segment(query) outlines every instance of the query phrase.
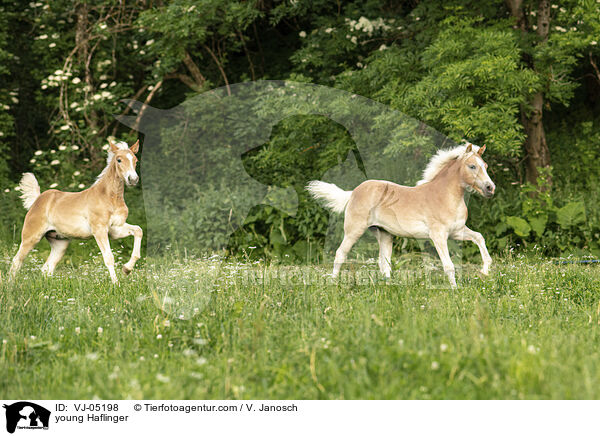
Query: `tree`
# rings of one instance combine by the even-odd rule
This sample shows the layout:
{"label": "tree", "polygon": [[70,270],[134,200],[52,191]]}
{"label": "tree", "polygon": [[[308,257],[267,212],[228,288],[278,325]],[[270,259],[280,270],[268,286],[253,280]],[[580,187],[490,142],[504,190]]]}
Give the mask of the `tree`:
{"label": "tree", "polygon": [[[449,2],[421,2],[412,10],[404,11],[390,8],[377,10],[378,15],[366,17],[353,21],[374,22],[387,20],[376,36],[361,32],[357,35],[353,33],[356,27],[332,17],[324,18],[319,28],[312,31],[301,52],[303,63],[298,62],[298,70],[314,79],[322,78],[313,70],[336,72],[333,81],[338,86],[375,98],[428,123],[455,140],[467,139],[492,145],[490,149],[504,156],[523,156],[525,161],[525,180],[536,184],[540,169],[551,165],[551,152],[546,140],[543,112],[569,105],[581,81],[578,75],[586,56],[594,66],[600,19],[600,9],[597,2],[571,1],[553,5],[548,1],[507,0],[486,3],[460,0]],[[357,42],[355,51],[345,51],[344,68],[340,72],[338,55],[341,45],[323,42],[323,35],[329,29],[331,42],[338,35]],[[398,151],[406,144],[395,144]]]}

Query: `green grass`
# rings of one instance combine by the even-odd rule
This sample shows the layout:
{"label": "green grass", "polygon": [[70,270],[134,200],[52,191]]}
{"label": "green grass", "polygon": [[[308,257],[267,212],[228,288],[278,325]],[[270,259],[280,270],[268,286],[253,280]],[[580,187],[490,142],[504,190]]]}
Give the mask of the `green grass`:
{"label": "green grass", "polygon": [[[143,263],[117,287],[111,285],[96,248],[93,256],[60,265],[55,277],[46,279],[39,272],[42,252],[31,256],[15,284],[0,284],[0,391],[4,398],[117,399],[121,398],[216,399],[230,398],[299,399],[485,399],[600,398],[600,273],[597,268],[574,265],[561,266],[520,257],[497,259],[490,278],[481,280],[472,264],[460,278],[458,291],[427,287],[417,264],[414,276],[402,279],[398,267],[391,282],[379,281],[368,267],[350,269],[365,278],[359,284],[335,283],[322,277],[330,267],[291,267],[223,262],[219,259],[176,259],[162,263],[151,273]],[[306,277],[283,281],[276,276],[292,272]],[[4,250],[4,277],[12,248]]]}

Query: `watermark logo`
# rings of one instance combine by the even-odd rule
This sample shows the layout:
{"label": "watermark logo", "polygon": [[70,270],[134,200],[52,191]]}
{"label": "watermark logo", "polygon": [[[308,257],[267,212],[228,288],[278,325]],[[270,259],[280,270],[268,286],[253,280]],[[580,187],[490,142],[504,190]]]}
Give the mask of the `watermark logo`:
{"label": "watermark logo", "polygon": [[[314,179],[331,183],[348,193],[367,180],[388,180],[411,187],[420,177],[430,157],[438,150],[458,146],[454,141],[427,125],[388,106],[350,92],[315,84],[286,81],[258,81],[236,84],[197,95],[168,110],[157,109],[136,101],[126,101],[137,115],[116,117],[121,122],[145,135],[141,170],[147,225],[146,236],[148,264],[147,278],[156,306],[184,320],[203,310],[213,295],[244,271],[223,261],[225,253],[244,254],[249,264],[257,260],[252,250],[265,249],[265,256],[287,264],[306,259],[310,266],[298,274],[284,270],[284,280],[298,280],[304,284],[329,280],[336,252],[344,237],[344,214],[332,213],[318,220],[318,235],[316,240],[296,236],[312,225],[316,215],[305,186]],[[410,279],[432,288],[449,288],[450,282],[443,276],[442,266],[433,247],[415,239],[397,240],[400,251],[395,279]],[[353,285],[379,281],[377,262],[370,261],[381,257],[377,232],[367,231],[349,254],[341,281]],[[456,269],[461,269],[462,244],[456,243],[452,248]],[[260,273],[255,266],[244,278],[255,280]],[[212,256],[196,265],[188,261],[205,255]],[[266,279],[282,281],[277,274]],[[398,224],[404,219],[395,211]],[[151,259],[162,259],[156,265]]]}
{"label": "watermark logo", "polygon": [[41,429],[48,430],[51,412],[45,408],[34,403],[22,401],[23,402],[17,402],[10,405],[2,405],[6,410],[6,429],[10,434],[14,433],[16,429],[35,430]]}

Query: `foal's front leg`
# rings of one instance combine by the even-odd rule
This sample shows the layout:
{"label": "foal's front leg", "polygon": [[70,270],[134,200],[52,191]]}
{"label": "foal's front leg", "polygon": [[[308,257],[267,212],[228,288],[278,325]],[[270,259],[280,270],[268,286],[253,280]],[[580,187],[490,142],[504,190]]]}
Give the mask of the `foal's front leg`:
{"label": "foal's front leg", "polygon": [[119,283],[115,272],[114,265],[114,257],[111,250],[108,235],[108,230],[105,228],[93,231],[93,235],[102,253],[104,262],[109,271],[111,279],[114,284]]}
{"label": "foal's front leg", "polygon": [[483,265],[481,270],[481,274],[488,275],[492,260],[486,247],[485,240],[481,234],[468,228],[469,227],[465,226],[453,234],[453,239],[458,240],[465,241],[471,241],[475,243],[478,247],[480,251],[482,257]]}
{"label": "foal's front leg", "polygon": [[448,234],[445,230],[431,230],[430,233],[430,237],[436,249],[441,260],[443,265],[444,271],[448,277],[448,278],[453,289],[457,287],[455,277],[455,268],[451,260],[449,253],[447,244]]}
{"label": "foal's front leg", "polygon": [[134,246],[130,260],[123,266],[123,273],[128,274],[132,271],[137,261],[141,256],[141,243],[143,235],[143,230],[138,226],[125,223],[121,226],[117,227],[111,227],[109,234],[114,239],[119,239],[134,235]]}

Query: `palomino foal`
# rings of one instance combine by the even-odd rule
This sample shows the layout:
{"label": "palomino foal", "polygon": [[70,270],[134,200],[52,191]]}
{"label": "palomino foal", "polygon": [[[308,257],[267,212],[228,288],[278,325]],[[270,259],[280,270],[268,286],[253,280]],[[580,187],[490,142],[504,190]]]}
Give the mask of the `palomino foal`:
{"label": "palomino foal", "polygon": [[118,282],[114,267],[114,259],[109,242],[109,236],[116,239],[134,235],[134,246],[131,258],[123,267],[123,273],[129,274],[140,257],[141,242],[143,234],[141,227],[125,223],[129,212],[124,200],[124,184],[135,185],[139,179],[136,170],[137,159],[135,155],[139,148],[139,139],[130,149],[125,142],[114,143],[109,140],[110,148],[106,167],[91,187],[81,192],[67,192],[51,189],[40,194],[40,187],[33,173],[24,174],[20,184],[24,206],[28,211],[24,222],[20,247],[12,262],[9,276],[13,279],[30,250],[45,236],[51,245],[51,252],[41,271],[51,276],[57,264],[63,256],[71,239],[85,239],[94,237],[102,253],[104,262],[109,271],[113,284]]}
{"label": "palomino foal", "polygon": [[481,272],[487,276],[492,261],[481,234],[470,229],[465,225],[468,213],[464,198],[465,190],[474,190],[486,198],[493,197],[495,186],[487,173],[487,165],[481,157],[485,149],[469,143],[449,150],[440,150],[430,161],[423,174],[423,179],[414,187],[402,186],[388,181],[368,180],[362,183],[352,191],[345,191],[332,184],[319,181],[311,181],[307,188],[316,199],[324,199],[328,208],[340,214],[345,211],[344,238],[336,253],[332,275],[336,277],[350,250],[367,228],[371,228],[377,238],[380,247],[379,262],[381,273],[390,278],[391,271],[392,235],[416,238],[430,238],[436,249],[452,287],[456,287],[455,270],[448,251],[447,238],[472,241],[479,247],[483,262]]}

